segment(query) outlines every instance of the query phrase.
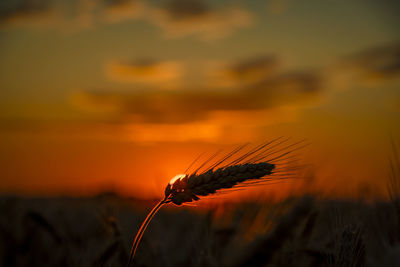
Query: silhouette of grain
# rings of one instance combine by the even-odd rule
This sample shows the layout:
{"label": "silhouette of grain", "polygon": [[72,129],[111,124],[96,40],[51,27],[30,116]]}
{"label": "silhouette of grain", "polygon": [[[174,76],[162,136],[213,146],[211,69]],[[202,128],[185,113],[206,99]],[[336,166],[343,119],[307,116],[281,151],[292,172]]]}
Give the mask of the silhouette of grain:
{"label": "silhouette of grain", "polygon": [[[200,198],[214,194],[222,190],[228,190],[240,185],[244,187],[260,184],[267,181],[292,178],[291,174],[297,169],[289,165],[285,165],[281,163],[293,158],[293,153],[305,146],[304,140],[293,143],[287,143],[290,138],[284,139],[280,137],[262,144],[252,149],[237,156],[244,149],[246,145],[240,146],[214,162],[211,162],[218,156],[219,151],[212,155],[197,168],[193,173],[180,175],[172,179],[166,186],[164,199],[158,203],[148,215],[141,226],[134,240],[131,251],[128,266],[131,265],[139,243],[145,231],[153,217],[164,204],[171,203],[178,205],[185,203],[199,200]],[[275,170],[277,165],[283,165],[279,170]],[[197,158],[189,167],[186,171],[200,158]]]}

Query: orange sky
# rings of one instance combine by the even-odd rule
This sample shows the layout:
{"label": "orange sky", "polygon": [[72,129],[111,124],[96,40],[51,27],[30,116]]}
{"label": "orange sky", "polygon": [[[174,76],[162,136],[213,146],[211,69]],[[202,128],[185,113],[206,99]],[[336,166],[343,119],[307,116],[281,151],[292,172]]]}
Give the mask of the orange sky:
{"label": "orange sky", "polygon": [[399,4],[393,0],[384,4],[371,0],[340,1],[328,4],[313,0],[302,3],[287,0],[255,1],[167,0],[163,1],[117,0],[102,1],[76,0],[67,2],[54,0],[13,0],[0,3],[0,192],[7,193],[45,195],[70,194],[74,195],[91,194],[105,190],[115,190],[127,196],[148,197],[161,196],[164,186],[174,175],[180,173],[202,152],[213,153],[222,147],[227,149],[248,142],[257,143],[285,135],[296,140],[306,138],[311,144],[301,155],[301,159],[312,166],[313,180],[300,184],[294,182],[252,189],[242,197],[309,191],[337,196],[384,195],[388,176],[388,160],[391,150],[390,136],[400,141],[400,63]]}

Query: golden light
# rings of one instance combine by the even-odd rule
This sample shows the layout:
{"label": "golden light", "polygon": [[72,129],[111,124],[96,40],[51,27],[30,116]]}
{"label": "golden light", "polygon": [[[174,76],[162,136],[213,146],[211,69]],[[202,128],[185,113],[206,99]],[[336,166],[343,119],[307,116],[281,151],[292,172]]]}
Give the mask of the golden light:
{"label": "golden light", "polygon": [[178,179],[182,179],[187,175],[185,174],[179,174],[177,175],[170,180],[169,184],[171,185],[175,183]]}

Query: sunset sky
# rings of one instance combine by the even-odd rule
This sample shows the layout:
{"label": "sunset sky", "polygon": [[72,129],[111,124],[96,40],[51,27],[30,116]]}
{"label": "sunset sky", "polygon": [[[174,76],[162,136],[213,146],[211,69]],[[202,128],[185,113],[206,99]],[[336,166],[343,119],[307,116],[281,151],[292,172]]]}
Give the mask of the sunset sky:
{"label": "sunset sky", "polygon": [[[7,0],[0,3],[0,193],[48,195],[84,195],[106,190],[114,190],[126,196],[155,197],[162,195],[164,186],[175,174],[182,173],[199,154],[250,142],[256,144],[282,135],[298,140],[306,138],[311,144],[303,153],[302,159],[312,166],[313,182],[306,190],[343,196],[358,196],[362,193],[380,196],[384,195],[389,169],[388,159],[391,152],[391,138],[400,144],[400,3],[395,0],[304,1],[286,0],[235,0],[169,0],[163,1],[95,0]],[[257,187],[257,194],[271,193],[269,188]],[[273,186],[275,193],[289,187],[286,182],[284,186]]]}

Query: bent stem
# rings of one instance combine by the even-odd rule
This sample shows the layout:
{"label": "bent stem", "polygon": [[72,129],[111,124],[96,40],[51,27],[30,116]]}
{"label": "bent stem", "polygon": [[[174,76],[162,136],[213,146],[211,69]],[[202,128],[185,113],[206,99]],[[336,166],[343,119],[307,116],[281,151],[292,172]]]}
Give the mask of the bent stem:
{"label": "bent stem", "polygon": [[144,233],[147,227],[154,216],[161,207],[168,202],[165,198],[164,200],[160,201],[151,211],[143,222],[135,237],[131,250],[128,265],[128,267],[133,263],[133,259],[135,255],[137,248]]}

